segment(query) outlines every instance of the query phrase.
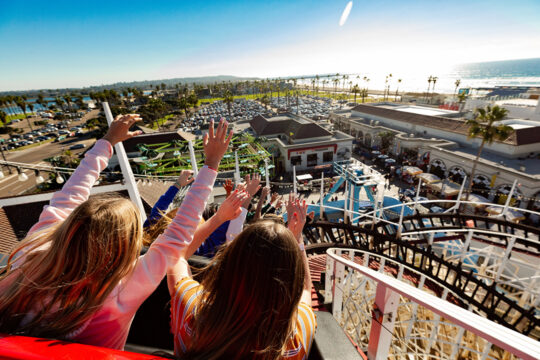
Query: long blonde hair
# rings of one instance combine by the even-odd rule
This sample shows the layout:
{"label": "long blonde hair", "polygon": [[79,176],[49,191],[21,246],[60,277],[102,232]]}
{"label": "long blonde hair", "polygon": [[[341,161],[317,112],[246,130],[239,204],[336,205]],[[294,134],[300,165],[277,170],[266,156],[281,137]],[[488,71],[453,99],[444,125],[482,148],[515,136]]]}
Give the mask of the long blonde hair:
{"label": "long blonde hair", "polygon": [[201,302],[197,305],[193,319],[193,327],[192,339],[186,353],[181,355],[181,359],[276,359],[281,358],[283,350],[293,333],[295,317],[303,289],[304,275],[304,268],[302,256],[293,234],[284,226],[272,220],[262,220],[246,227],[231,244],[221,249],[214,258],[213,262],[202,271],[203,278],[202,283],[203,290]]}
{"label": "long blonde hair", "polygon": [[[79,205],[63,222],[28,236],[11,254],[6,268],[0,271],[0,332],[45,337],[62,338],[82,327],[100,307],[117,284],[133,270],[142,245],[142,225],[139,211],[130,200],[118,196],[104,195],[96,195]],[[15,260],[15,255],[20,252],[24,254],[21,259]]]}

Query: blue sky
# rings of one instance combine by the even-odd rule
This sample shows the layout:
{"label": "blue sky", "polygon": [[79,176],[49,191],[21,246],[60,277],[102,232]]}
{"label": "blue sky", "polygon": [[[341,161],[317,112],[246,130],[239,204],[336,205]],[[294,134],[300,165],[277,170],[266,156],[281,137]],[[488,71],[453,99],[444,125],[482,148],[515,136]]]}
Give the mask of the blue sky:
{"label": "blue sky", "polygon": [[348,1],[147,1],[16,1],[0,0],[0,90],[75,87],[125,81],[225,74],[229,75],[271,77],[319,73],[374,71],[415,71],[428,68],[447,67],[457,63],[535,57],[540,57],[540,0],[490,1],[458,0],[448,1],[398,0],[354,1],[348,21],[341,28],[337,23]]}

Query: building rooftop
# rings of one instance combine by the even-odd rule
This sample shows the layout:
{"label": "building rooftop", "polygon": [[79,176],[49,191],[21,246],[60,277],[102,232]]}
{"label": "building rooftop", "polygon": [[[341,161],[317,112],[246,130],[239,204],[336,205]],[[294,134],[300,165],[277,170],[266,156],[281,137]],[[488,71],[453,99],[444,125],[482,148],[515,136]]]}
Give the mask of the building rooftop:
{"label": "building rooftop", "polygon": [[[452,118],[414,113],[406,111],[400,111],[390,106],[379,106],[359,104],[351,110],[360,113],[395,120],[412,124],[461,134],[467,136],[468,132],[468,127],[463,119]],[[516,146],[536,143],[540,143],[540,127],[534,127],[530,128],[517,128],[510,137],[503,141],[504,143]]]}
{"label": "building rooftop", "polygon": [[454,115],[459,113],[456,111],[442,109],[423,106],[411,105],[387,104],[381,105],[372,105],[377,106],[383,108],[389,109],[416,114],[432,116],[437,116]]}
{"label": "building rooftop", "polygon": [[252,128],[258,136],[263,136],[283,134],[290,137],[295,140],[330,136],[333,134],[316,123],[309,120],[301,118],[293,118],[286,116],[279,116],[268,119],[261,115],[257,115],[251,120],[250,124]]}

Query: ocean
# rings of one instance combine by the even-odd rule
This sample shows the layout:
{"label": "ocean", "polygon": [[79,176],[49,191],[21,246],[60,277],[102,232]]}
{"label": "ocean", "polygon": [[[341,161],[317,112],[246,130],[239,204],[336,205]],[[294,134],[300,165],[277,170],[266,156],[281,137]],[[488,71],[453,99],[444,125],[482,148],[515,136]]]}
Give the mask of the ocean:
{"label": "ocean", "polygon": [[[391,95],[395,93],[397,87],[399,86],[399,91],[423,92],[427,90],[429,76],[434,76],[438,78],[435,87],[435,92],[454,94],[456,80],[460,80],[460,88],[472,88],[502,86],[540,86],[540,57],[531,59],[524,59],[463,64],[456,65],[447,69],[443,68],[429,71],[417,70],[405,72],[393,72],[389,82]],[[384,90],[385,84],[385,78],[391,72],[376,72],[367,70],[356,74],[349,74],[349,79],[345,82],[353,81],[353,84],[357,83],[362,88],[366,86],[370,89]],[[302,83],[311,85],[311,78]],[[365,76],[370,79],[367,83],[362,80]],[[331,82],[327,87],[333,87]],[[402,80],[398,85],[398,79]],[[343,86],[341,81],[339,86]]]}

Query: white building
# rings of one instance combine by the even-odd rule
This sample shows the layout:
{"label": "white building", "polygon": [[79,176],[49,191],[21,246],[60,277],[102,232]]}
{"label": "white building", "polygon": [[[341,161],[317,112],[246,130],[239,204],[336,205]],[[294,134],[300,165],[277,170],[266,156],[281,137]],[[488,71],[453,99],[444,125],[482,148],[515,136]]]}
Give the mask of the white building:
{"label": "white building", "polygon": [[278,170],[290,172],[295,165],[298,171],[314,169],[316,166],[332,164],[334,161],[348,159],[352,153],[353,137],[340,131],[330,132],[315,122],[301,116],[290,114],[271,118],[266,118],[260,115],[254,117],[249,123],[256,136],[267,138],[268,150],[275,156]]}
{"label": "white building", "polygon": [[[356,141],[369,149],[380,145],[380,133],[389,131],[395,134],[390,152],[398,155],[407,150],[418,152],[418,156],[428,159],[432,170],[437,169],[439,174],[447,177],[456,173],[469,175],[480,143],[480,139],[469,139],[467,135],[468,127],[458,112],[428,107],[388,103],[382,103],[373,105],[359,105],[350,110],[333,113],[330,118],[337,128],[355,137]],[[486,145],[476,171],[475,180],[487,183],[494,192],[504,192],[518,179],[517,193],[526,199],[520,206],[540,207],[540,122],[520,119],[508,119],[503,122],[514,128],[514,133],[504,141]]]}

